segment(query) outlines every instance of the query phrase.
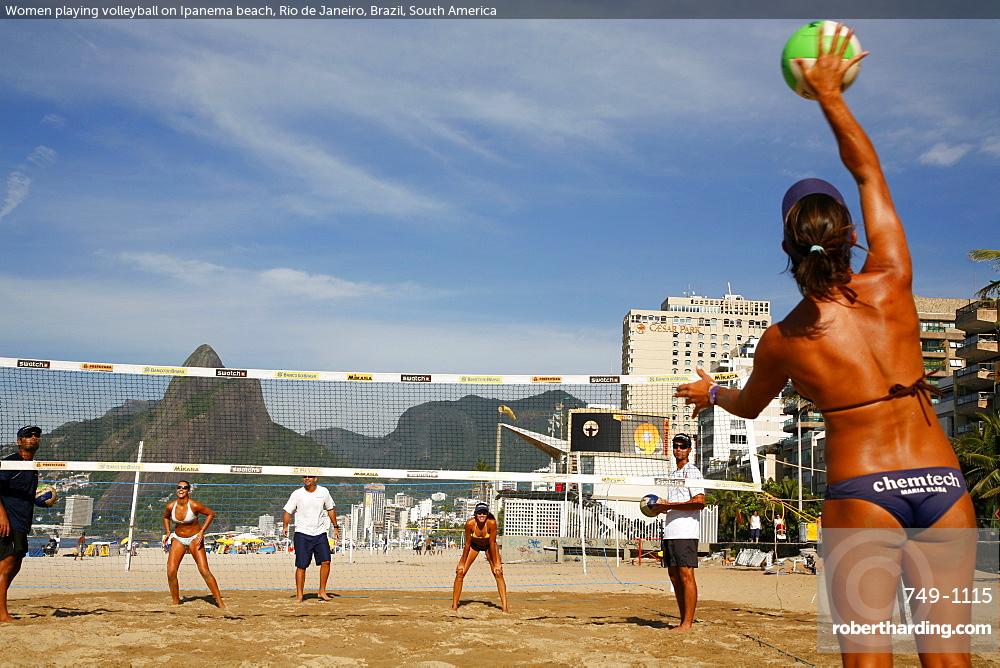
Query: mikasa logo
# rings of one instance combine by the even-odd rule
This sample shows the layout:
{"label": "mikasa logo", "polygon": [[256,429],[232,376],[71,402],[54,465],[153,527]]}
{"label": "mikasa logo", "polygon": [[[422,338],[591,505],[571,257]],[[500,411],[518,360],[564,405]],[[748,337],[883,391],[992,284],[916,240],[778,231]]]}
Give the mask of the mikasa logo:
{"label": "mikasa logo", "polygon": [[956,488],[960,487],[960,482],[953,472],[946,475],[932,474],[899,478],[893,478],[889,476],[883,476],[881,480],[874,482],[872,486],[874,491],[880,493],[889,490],[903,490],[903,494],[915,493],[929,491],[944,491],[945,486]]}

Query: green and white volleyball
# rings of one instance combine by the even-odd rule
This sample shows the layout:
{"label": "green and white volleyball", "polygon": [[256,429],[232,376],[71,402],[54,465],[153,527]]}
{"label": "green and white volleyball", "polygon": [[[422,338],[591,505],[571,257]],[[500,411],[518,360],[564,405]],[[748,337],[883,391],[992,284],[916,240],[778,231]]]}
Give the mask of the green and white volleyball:
{"label": "green and white volleyball", "polygon": [[[814,93],[802,75],[802,68],[796,60],[800,58],[806,70],[814,64],[818,55],[818,33],[822,33],[824,51],[830,48],[838,23],[824,20],[811,22],[796,30],[785,44],[782,54],[781,65],[784,78],[789,87],[799,95],[807,99],[814,99]],[[841,90],[846,90],[856,78],[860,70],[860,63],[856,63],[845,73]],[[852,36],[844,55],[846,61],[861,53],[861,46],[856,36]],[[844,37],[849,30],[847,26],[841,25],[840,38]]]}

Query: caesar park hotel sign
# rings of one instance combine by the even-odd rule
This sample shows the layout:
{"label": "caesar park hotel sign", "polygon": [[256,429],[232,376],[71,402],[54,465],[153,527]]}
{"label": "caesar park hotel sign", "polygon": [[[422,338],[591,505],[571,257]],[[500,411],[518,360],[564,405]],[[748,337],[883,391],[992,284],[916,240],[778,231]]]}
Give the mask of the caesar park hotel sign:
{"label": "caesar park hotel sign", "polygon": [[646,323],[640,322],[630,324],[630,331],[636,334],[654,333],[677,334],[700,334],[704,332],[704,327],[693,325],[682,325],[662,323]]}

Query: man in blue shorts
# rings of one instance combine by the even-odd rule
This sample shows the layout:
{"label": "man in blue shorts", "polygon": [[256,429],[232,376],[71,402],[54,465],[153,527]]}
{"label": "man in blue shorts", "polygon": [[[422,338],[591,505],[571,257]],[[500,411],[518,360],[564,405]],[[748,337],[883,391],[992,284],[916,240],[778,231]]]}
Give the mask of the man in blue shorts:
{"label": "man in blue shorts", "polygon": [[[0,471],[0,622],[14,621],[7,608],[7,595],[10,584],[19,572],[24,557],[28,551],[28,536],[31,530],[38,475],[37,470],[19,470],[5,469]],[[2,459],[5,460],[32,461],[40,445],[41,428],[34,426],[25,426],[17,431],[17,441],[18,451]]]}
{"label": "man in blue shorts", "polygon": [[284,507],[283,524],[284,535],[288,536],[289,526],[294,514],[295,524],[293,543],[296,559],[296,600],[302,602],[304,594],[305,575],[311,559],[315,558],[315,563],[320,566],[320,577],[318,597],[324,601],[331,600],[326,591],[326,586],[329,575],[331,556],[327,532],[332,523],[338,542],[340,538],[340,529],[337,519],[335,503],[326,487],[317,486],[317,476],[303,476],[303,487],[294,490]]}

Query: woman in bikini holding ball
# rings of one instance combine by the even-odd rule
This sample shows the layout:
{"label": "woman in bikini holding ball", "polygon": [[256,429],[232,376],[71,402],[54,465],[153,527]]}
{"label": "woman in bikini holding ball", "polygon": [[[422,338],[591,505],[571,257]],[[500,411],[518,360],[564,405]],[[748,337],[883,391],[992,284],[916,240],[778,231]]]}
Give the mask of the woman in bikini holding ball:
{"label": "woman in bikini holding ball", "polygon": [[[699,368],[700,380],[677,388],[696,413],[714,404],[737,416],[754,419],[791,379],[801,396],[809,396],[825,417],[828,486],[823,511],[825,575],[834,622],[879,623],[890,619],[900,577],[908,588],[945,591],[971,586],[975,557],[975,514],[953,448],[937,420],[929,396],[935,389],[926,382],[919,337],[919,322],[911,290],[912,268],[906,240],[874,147],[841,95],[844,72],[867,53],[845,60],[843,56],[852,31],[838,26],[836,36],[804,74],[837,140],[842,161],[857,183],[868,246],[867,258],[859,273],[849,264],[857,236],[843,197],[831,183],[809,178],[792,185],[782,200],[783,248],[803,298],[788,316],[765,331],[756,350],[753,372],[744,388],[721,388]],[[838,637],[845,665],[892,665],[892,636],[841,633]],[[916,636],[923,665],[968,665],[970,636],[954,635],[950,638]],[[914,600],[914,620],[953,625],[969,622],[971,607],[951,603],[920,607]]]}

